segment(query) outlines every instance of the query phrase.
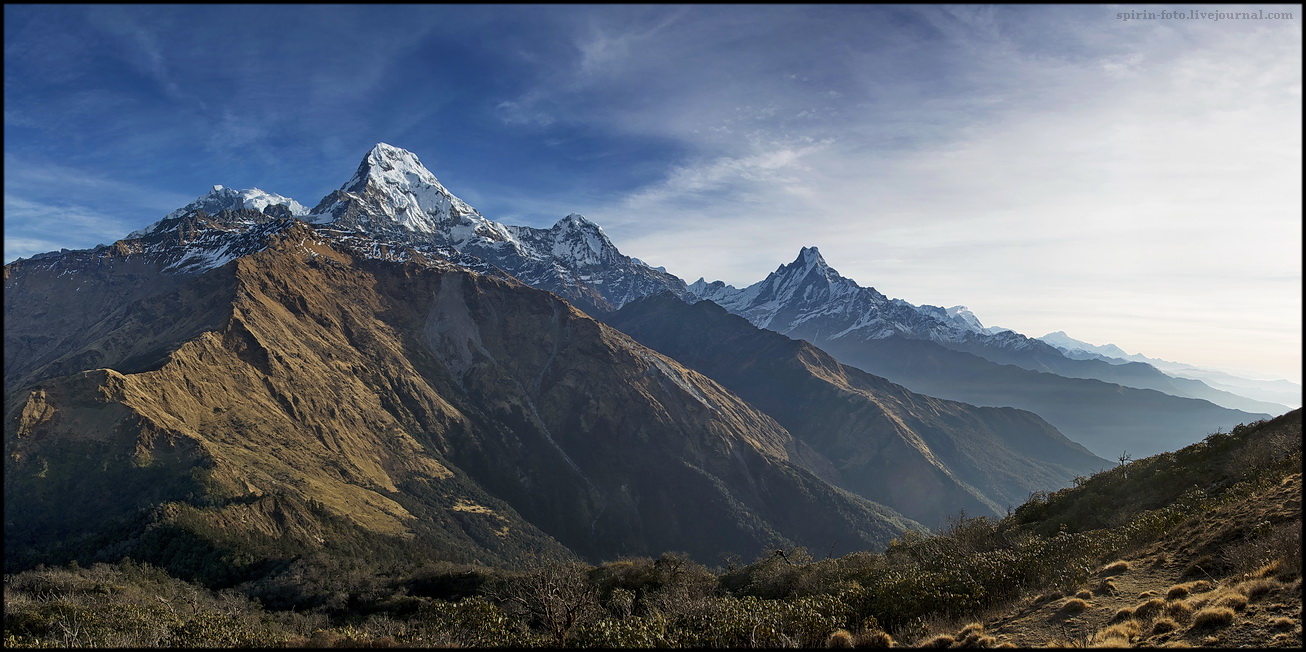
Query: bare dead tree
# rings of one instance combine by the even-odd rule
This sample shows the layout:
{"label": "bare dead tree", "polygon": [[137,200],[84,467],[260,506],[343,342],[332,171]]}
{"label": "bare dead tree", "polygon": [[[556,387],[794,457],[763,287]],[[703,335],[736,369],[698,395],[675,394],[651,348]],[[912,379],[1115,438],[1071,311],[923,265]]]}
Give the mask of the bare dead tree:
{"label": "bare dead tree", "polygon": [[584,566],[576,563],[556,563],[533,569],[521,576],[507,581],[494,596],[503,603],[506,610],[527,618],[547,631],[556,645],[564,645],[568,634],[574,627],[597,614],[600,608],[594,589],[587,580]]}

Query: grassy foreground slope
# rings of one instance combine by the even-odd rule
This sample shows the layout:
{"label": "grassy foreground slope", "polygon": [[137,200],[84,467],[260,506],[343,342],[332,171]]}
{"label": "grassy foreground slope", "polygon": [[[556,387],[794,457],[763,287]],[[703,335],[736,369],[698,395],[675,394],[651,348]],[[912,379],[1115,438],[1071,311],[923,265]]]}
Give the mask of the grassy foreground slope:
{"label": "grassy foreground slope", "polygon": [[216,592],[135,562],[35,569],[5,577],[5,646],[317,646],[836,647],[906,645],[940,647],[1187,647],[1301,647],[1301,409],[1272,420],[1243,425],[1178,451],[1131,462],[1077,481],[1075,487],[1035,497],[1003,519],[959,517],[935,536],[906,535],[881,552],[861,552],[834,558],[801,549],[765,551],[754,561],[710,570],[679,554],[630,558],[598,564],[562,563],[515,571],[448,563],[423,566],[303,559],[276,577]]}

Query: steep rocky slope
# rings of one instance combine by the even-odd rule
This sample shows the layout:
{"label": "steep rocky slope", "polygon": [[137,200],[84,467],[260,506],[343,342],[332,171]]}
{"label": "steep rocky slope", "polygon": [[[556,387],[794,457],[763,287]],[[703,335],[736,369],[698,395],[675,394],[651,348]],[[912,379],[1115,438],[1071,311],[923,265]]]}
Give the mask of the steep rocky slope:
{"label": "steep rocky slope", "polygon": [[688,287],[693,295],[715,302],[758,326],[811,342],[847,365],[881,376],[921,393],[982,406],[1008,406],[1036,412],[1067,436],[1101,456],[1113,458],[1125,449],[1134,454],[1154,454],[1191,444],[1193,435],[1271,416],[1224,408],[1205,400],[1182,397],[1194,393],[1149,368],[1151,374],[1135,373],[1098,361],[1070,360],[1049,344],[1011,331],[989,332],[965,309],[913,305],[859,285],[830,267],[815,247],[808,247],[790,264],[781,266],[764,280],[742,289],[701,280]]}
{"label": "steep rocky slope", "polygon": [[717,380],[771,416],[830,461],[838,472],[836,483],[860,495],[883,503],[936,528],[962,510],[973,515],[1000,515],[1024,501],[1031,492],[1066,486],[1076,477],[1111,465],[1067,439],[1035,414],[1008,408],[982,408],[916,394],[883,379],[841,364],[813,345],[758,328],[707,300],[691,305],[666,294],[631,303],[607,318],[608,322],[652,347]]}
{"label": "steep rocky slope", "polygon": [[[554,295],[509,281],[441,265],[359,258],[307,224],[291,221],[268,235],[267,247],[118,306],[69,307],[66,330],[51,328],[48,336],[81,347],[37,365],[61,373],[6,387],[6,549],[22,558],[55,540],[85,547],[111,541],[121,550],[163,523],[234,550],[246,534],[297,550],[313,549],[338,530],[435,546],[447,557],[505,564],[575,554],[592,560],[681,549],[710,562],[727,553],[751,556],[766,546],[793,544],[847,550],[880,546],[916,523],[823,481],[817,456],[780,426],[710,380],[592,320]],[[54,284],[58,269],[7,269],[6,289]],[[140,261],[123,256],[104,259],[113,279]],[[7,301],[6,315],[30,312],[33,306]],[[98,291],[95,275],[76,281],[85,293]]]}

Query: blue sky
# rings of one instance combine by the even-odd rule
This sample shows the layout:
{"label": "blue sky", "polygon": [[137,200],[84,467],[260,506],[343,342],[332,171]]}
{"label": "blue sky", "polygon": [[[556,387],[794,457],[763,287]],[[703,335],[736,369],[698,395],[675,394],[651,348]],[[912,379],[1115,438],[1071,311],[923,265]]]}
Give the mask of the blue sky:
{"label": "blue sky", "polygon": [[[840,273],[915,304],[967,305],[985,322],[1036,336],[1052,331],[1146,355],[1271,378],[1301,379],[1301,7],[917,6],[39,6],[5,5],[5,262],[44,251],[113,242],[219,185],[277,192],[310,206],[348,179],[369,147],[381,141],[414,151],[450,190],[496,221],[540,227],[576,211],[599,223],[623,251],[681,276],[749,285],[814,244]],[[1292,16],[1252,20],[1210,13],[1258,11]]]}

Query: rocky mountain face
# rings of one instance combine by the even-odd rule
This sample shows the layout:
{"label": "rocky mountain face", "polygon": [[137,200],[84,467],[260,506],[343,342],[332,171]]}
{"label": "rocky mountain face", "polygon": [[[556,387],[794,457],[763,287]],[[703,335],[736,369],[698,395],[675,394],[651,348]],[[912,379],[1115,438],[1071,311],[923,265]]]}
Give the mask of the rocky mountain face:
{"label": "rocky mountain face", "polygon": [[1094,379],[1137,389],[1153,389],[1173,396],[1202,399],[1230,409],[1279,413],[1291,408],[1215,389],[1199,381],[1167,375],[1151,365],[1139,361],[1113,360],[1097,356],[1069,355],[1066,348],[1044,338],[1031,338],[1005,328],[986,327],[965,307],[916,306],[899,299],[890,299],[872,288],[862,287],[828,266],[816,247],[803,248],[794,263],[782,265],[765,279],[742,290],[719,282],[709,283],[701,279],[688,288],[695,297],[709,299],[763,327],[813,341],[882,339],[892,337],[926,340],[997,363],[1072,378]]}
{"label": "rocky mountain face", "polygon": [[[594,560],[679,550],[714,563],[728,553],[751,557],[769,546],[797,545],[844,550],[876,548],[918,523],[825,482],[819,455],[766,415],[709,379],[591,319],[557,296],[413,250],[391,261],[360,254],[340,232],[294,220],[259,222],[238,236],[263,233],[262,247],[203,273],[178,274],[167,256],[153,260],[129,247],[82,253],[84,268],[33,260],[6,266],[6,343],[22,344],[6,368],[5,461],[6,552],[21,560],[50,548],[110,550],[117,556],[157,545],[159,531],[222,554],[260,540],[289,556],[320,547],[343,532],[363,542],[419,545],[453,559],[509,564],[575,555]],[[111,298],[83,304],[63,297],[70,292]],[[36,308],[54,298],[62,312],[52,317]]]}
{"label": "rocky mountain face", "polygon": [[[279,194],[215,187],[210,193],[113,245],[34,256],[5,266],[5,503],[7,564],[135,555],[174,569],[231,567],[232,580],[316,550],[348,555],[368,551],[505,565],[578,556],[593,561],[682,550],[707,563],[789,544],[837,553],[883,546],[902,532],[938,525],[958,511],[1000,514],[1033,491],[1058,488],[1126,449],[1137,455],[1178,447],[1195,433],[1260,417],[1154,392],[1033,371],[968,353],[1020,355],[1052,348],[1015,333],[986,328],[965,308],[915,307],[838,276],[812,247],[763,282],[743,290],[681,279],[621,254],[598,226],[574,213],[547,229],[499,225],[453,195],[409,152],[380,143],[363,160],[353,177],[310,210]],[[712,299],[755,325],[731,316],[699,297]],[[807,339],[819,348],[756,327]]]}
{"label": "rocky mountain face", "polygon": [[[841,362],[887,378],[917,392],[983,406],[1011,406],[1035,412],[1098,455],[1111,458],[1123,450],[1151,455],[1190,444],[1194,432],[1208,432],[1271,416],[1224,408],[1210,402],[1186,397],[1197,390],[1146,365],[1114,365],[1098,360],[1073,360],[1045,342],[1010,331],[987,329],[965,308],[918,307],[861,286],[837,273],[813,247],[803,249],[793,263],[781,266],[762,281],[743,289],[701,279],[688,287],[691,294],[712,301],[762,327],[808,341],[835,356]],[[1207,387],[1201,393],[1208,397],[1222,394]],[[1244,400],[1239,405],[1264,405]]]}
{"label": "rocky mountain face", "polygon": [[1112,465],[1065,437],[1036,414],[1009,408],[982,408],[914,393],[881,378],[842,364],[813,345],[756,327],[708,300],[690,305],[673,296],[665,294],[630,303],[605,319],[617,329],[715,379],[769,415],[830,462],[837,473],[831,481],[848,490],[883,503],[931,527],[941,527],[962,508],[970,515],[1004,515],[1041,487],[1069,485],[1074,478]]}
{"label": "rocky mountain face", "polygon": [[478,211],[450,193],[412,152],[379,143],[365,158],[352,179],[320,202],[305,219],[330,225],[336,229],[366,234],[369,239],[406,244],[434,244],[476,257],[533,286],[554,292],[586,311],[599,313],[614,310],[630,300],[665,290],[685,297],[685,284],[681,279],[621,254],[602,229],[579,214],[568,215],[548,229],[504,225],[484,218]]}

